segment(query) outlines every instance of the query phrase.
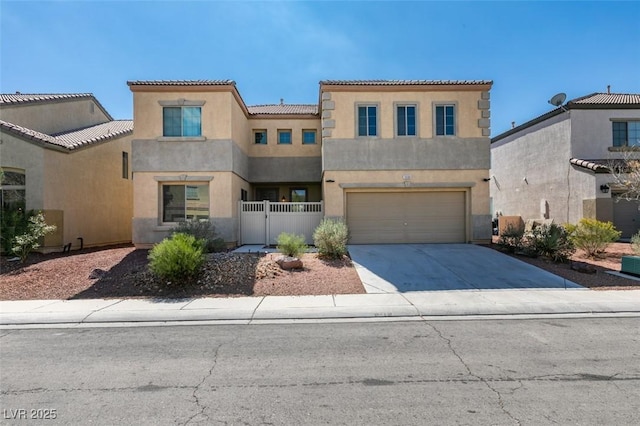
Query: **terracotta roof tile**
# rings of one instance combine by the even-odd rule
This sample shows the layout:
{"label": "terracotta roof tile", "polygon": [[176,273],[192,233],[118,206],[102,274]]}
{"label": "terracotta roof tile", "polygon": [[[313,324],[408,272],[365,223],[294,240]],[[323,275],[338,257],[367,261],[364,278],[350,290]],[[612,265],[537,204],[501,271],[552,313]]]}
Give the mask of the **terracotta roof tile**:
{"label": "terracotta roof tile", "polygon": [[23,104],[61,100],[85,98],[93,98],[92,93],[62,94],[28,94],[16,93],[14,94],[0,94],[0,105],[5,104]]}
{"label": "terracotta roof tile", "polygon": [[490,84],[494,83],[490,80],[324,80],[319,83],[323,85],[343,85],[366,86],[383,86],[406,85],[467,85]]}
{"label": "terracotta roof tile", "polygon": [[640,94],[605,93],[594,93],[589,95],[571,100],[567,104],[584,105],[609,105],[613,104],[618,105],[640,105]]}
{"label": "terracotta roof tile", "polygon": [[39,142],[56,146],[72,150],[99,142],[110,140],[133,132],[133,120],[115,120],[81,129],[50,135],[39,132],[1,120],[0,121],[0,128],[10,133]]}
{"label": "terracotta roof tile", "polygon": [[318,104],[268,104],[264,105],[247,106],[250,115],[258,114],[273,115],[292,115],[298,114],[305,115],[312,114],[314,115],[318,113]]}
{"label": "terracotta roof tile", "polygon": [[231,80],[136,80],[134,81],[128,81],[127,84],[129,86],[192,86],[215,85],[235,85],[235,81]]}

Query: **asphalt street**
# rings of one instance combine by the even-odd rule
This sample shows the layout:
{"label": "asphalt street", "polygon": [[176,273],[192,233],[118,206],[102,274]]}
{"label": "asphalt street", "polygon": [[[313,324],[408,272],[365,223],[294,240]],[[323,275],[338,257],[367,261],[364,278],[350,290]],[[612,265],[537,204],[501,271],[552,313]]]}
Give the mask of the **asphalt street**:
{"label": "asphalt street", "polygon": [[0,330],[1,423],[6,424],[155,424],[349,424],[439,424],[540,425],[544,424],[633,425],[640,423],[640,318],[576,318],[565,319],[369,322],[109,328],[65,328]]}

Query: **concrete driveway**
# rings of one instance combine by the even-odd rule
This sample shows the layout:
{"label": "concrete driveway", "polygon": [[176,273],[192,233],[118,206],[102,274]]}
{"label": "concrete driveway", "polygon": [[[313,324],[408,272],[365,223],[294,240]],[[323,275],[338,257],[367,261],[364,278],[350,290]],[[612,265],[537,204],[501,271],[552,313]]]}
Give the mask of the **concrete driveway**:
{"label": "concrete driveway", "polygon": [[391,293],[421,291],[450,290],[526,289],[583,289],[585,288],[565,279],[486,247],[469,244],[395,244],[391,245],[349,245],[348,249],[357,271],[368,293]]}

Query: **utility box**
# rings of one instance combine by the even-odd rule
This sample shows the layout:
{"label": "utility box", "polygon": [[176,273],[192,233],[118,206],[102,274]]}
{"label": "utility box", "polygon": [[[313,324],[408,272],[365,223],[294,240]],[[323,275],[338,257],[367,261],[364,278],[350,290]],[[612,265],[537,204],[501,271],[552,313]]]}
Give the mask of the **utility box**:
{"label": "utility box", "polygon": [[624,273],[640,277],[640,256],[622,256],[621,272]]}

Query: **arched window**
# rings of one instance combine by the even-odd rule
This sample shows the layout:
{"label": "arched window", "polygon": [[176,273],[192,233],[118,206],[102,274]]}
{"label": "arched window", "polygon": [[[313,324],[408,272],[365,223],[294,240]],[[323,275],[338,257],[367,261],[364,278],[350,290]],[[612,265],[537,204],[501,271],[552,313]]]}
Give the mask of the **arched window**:
{"label": "arched window", "polygon": [[8,211],[12,210],[25,209],[26,181],[24,170],[2,168],[0,171],[1,178],[0,187],[0,203],[3,211]]}

